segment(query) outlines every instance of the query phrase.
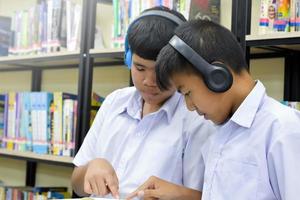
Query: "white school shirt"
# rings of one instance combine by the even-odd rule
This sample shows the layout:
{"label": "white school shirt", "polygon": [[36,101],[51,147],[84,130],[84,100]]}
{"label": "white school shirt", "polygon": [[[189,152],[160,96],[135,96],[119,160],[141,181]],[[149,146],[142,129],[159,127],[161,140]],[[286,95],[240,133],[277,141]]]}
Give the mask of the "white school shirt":
{"label": "white school shirt", "polygon": [[169,98],[159,110],[153,113],[147,115],[141,119],[142,105],[142,98],[137,90],[133,86],[115,91],[107,97],[97,114],[93,124],[86,136],[81,147],[73,161],[76,166],[81,166],[86,164],[91,160],[97,158],[103,158],[108,160],[112,165],[115,170],[119,180],[120,194],[126,195],[132,192],[152,175],[174,183],[195,189],[201,190],[201,184],[203,177],[203,161],[201,155],[201,147],[207,138],[215,129],[212,123],[199,116],[196,112],[191,112],[187,110],[183,96],[176,92],[173,96]]}
{"label": "white school shirt", "polygon": [[220,127],[217,133],[210,138],[203,148],[203,154],[205,165],[205,177],[202,200],[294,200],[299,199],[300,185],[300,112],[283,105],[266,95],[265,88],[261,82],[257,81],[256,85],[239,107],[230,120]]}

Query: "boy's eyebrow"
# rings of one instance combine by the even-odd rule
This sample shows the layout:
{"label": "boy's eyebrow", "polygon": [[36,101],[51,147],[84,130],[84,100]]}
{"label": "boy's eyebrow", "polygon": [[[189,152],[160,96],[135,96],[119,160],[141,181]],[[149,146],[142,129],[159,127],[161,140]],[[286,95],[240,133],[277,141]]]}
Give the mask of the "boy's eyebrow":
{"label": "boy's eyebrow", "polygon": [[146,69],[146,66],[138,62],[134,61],[133,60],[133,64],[136,65],[140,66],[141,67],[145,67]]}
{"label": "boy's eyebrow", "polygon": [[180,94],[182,89],[182,88],[181,84],[180,86],[178,86],[177,90]]}

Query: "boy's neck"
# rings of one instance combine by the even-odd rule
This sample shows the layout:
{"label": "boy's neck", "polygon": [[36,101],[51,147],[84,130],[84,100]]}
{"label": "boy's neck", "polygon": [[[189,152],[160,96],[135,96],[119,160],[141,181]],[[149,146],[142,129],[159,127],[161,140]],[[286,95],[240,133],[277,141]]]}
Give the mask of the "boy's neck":
{"label": "boy's neck", "polygon": [[147,115],[154,112],[158,111],[162,106],[164,104],[150,104],[144,101],[143,100],[142,114],[141,118],[142,116],[142,118]]}
{"label": "boy's neck", "polygon": [[234,81],[232,93],[233,100],[232,113],[234,113],[239,107],[255,86],[255,82],[248,72],[243,72],[239,75],[235,75],[234,77]]}

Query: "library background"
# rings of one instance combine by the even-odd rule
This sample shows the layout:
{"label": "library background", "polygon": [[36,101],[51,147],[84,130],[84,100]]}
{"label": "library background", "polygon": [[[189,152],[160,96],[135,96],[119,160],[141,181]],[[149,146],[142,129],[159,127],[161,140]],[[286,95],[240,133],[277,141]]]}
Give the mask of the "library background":
{"label": "library background", "polygon": [[130,86],[130,73],[123,63],[123,51],[124,38],[128,25],[142,10],[157,5],[163,5],[178,10],[188,18],[209,18],[229,28],[235,34],[243,48],[249,64],[251,74],[265,84],[269,95],[289,106],[300,109],[300,87],[299,53],[300,47],[300,0],[199,0],[97,0],[0,0],[0,199],[10,199],[14,197],[40,195],[57,198],[71,197],[72,191],[70,179],[73,168],[72,158],[80,146],[96,113],[107,94],[118,88]]}

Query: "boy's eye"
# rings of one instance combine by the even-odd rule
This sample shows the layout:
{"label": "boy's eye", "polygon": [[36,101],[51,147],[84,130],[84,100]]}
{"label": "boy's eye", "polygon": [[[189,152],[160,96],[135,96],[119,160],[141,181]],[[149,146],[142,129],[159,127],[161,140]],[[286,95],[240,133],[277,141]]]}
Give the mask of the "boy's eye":
{"label": "boy's eye", "polygon": [[187,91],[189,92],[184,93],[184,96],[190,96],[191,95],[191,91]]}
{"label": "boy's eye", "polygon": [[144,68],[140,66],[137,66],[136,64],[136,69],[139,71],[144,71]]}

